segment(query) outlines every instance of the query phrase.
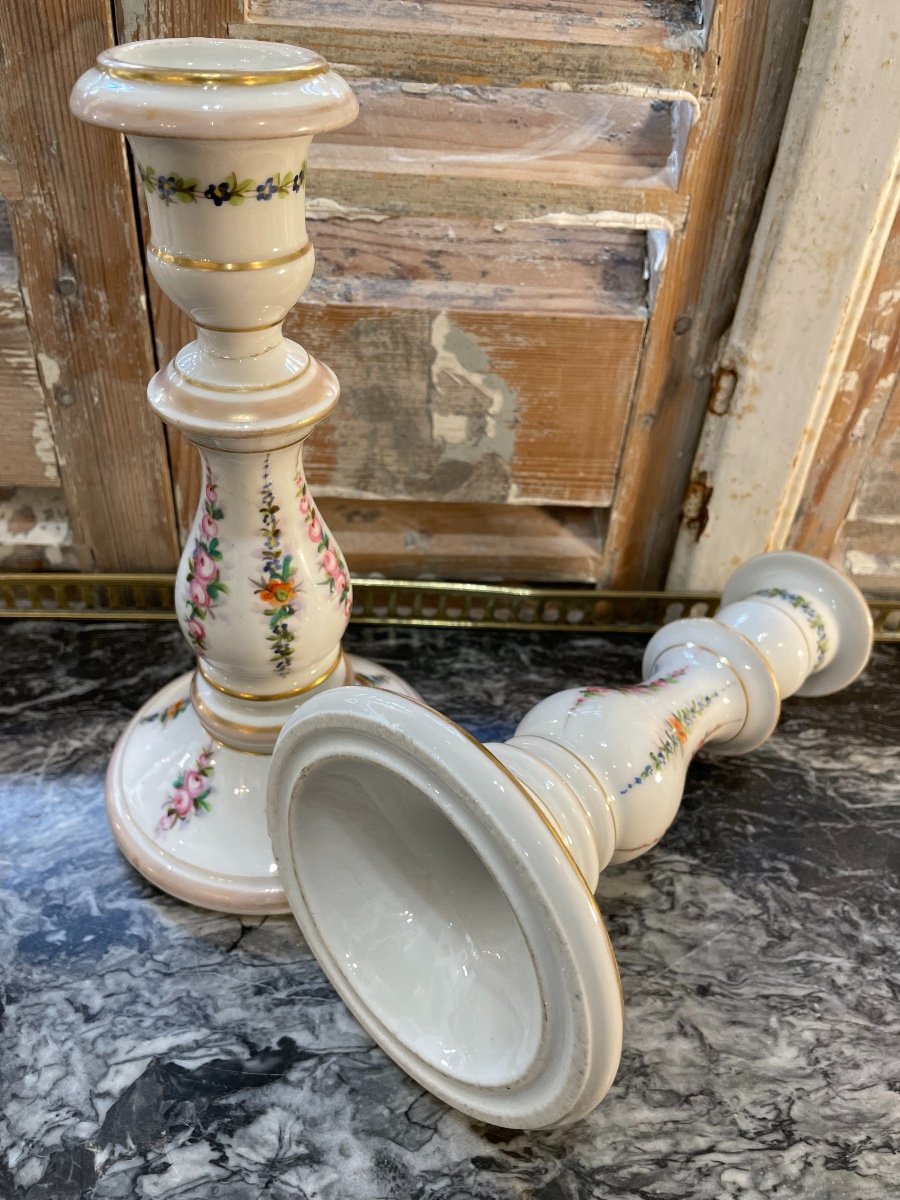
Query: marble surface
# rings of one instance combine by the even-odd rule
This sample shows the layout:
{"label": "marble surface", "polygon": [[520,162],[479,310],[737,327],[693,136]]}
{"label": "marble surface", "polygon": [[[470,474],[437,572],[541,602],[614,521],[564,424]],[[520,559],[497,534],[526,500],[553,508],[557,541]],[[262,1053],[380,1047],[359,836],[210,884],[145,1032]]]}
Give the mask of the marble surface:
{"label": "marble surface", "polygon": [[[618,954],[626,1001],[626,1045],[618,1080],[602,1106],[578,1126],[546,1134],[518,1134],[477,1127],[432,1099],[375,1049],[338,1002],[288,917],[249,922],[190,909],[153,891],[118,856],[103,815],[103,774],[114,740],[134,707],[190,661],[172,626],[10,622],[2,626],[0,778],[0,1199],[67,1200],[77,1197],[354,1200],[399,1200],[779,1197],[882,1199],[900,1194],[900,932],[898,888],[900,678],[896,648],[879,647],[868,675],[842,695],[819,701],[792,700],[772,741],[747,758],[696,761],[681,814],[662,844],[645,857],[603,875],[597,895]],[[643,641],[580,636],[356,629],[349,647],[390,664],[481,739],[506,737],[527,707],[552,690],[584,682],[635,680]]]}

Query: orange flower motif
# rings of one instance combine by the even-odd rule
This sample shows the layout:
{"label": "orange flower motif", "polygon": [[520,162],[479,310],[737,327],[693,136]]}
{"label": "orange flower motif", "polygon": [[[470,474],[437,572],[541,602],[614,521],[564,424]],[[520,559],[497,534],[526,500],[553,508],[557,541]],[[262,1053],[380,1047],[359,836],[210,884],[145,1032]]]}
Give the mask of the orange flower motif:
{"label": "orange flower motif", "polygon": [[266,588],[259,593],[262,600],[267,603],[272,603],[280,605],[285,605],[289,603],[295,598],[297,589],[290,581],[270,580]]}
{"label": "orange flower motif", "polygon": [[680,743],[683,745],[688,741],[688,732],[683,723],[676,716],[670,716],[669,722]]}

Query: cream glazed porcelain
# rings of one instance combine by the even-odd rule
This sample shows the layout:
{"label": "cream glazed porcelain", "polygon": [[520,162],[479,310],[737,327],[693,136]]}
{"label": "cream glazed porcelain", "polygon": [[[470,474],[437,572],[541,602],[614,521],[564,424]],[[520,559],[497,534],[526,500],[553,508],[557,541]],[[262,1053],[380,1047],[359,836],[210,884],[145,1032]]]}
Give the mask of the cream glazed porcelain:
{"label": "cream glazed porcelain", "polygon": [[167,686],[138,712],[117,745],[108,774],[107,807],[118,844],[137,869],[170,894],[200,905],[245,914],[287,910],[266,827],[265,796],[271,752],[284,721],[304,701],[321,691],[370,678],[414,695],[395,675],[342,654],[341,641],[353,603],[349,573],[339,548],[317,511],[302,469],[302,442],[337,403],[339,388],[334,374],[281,332],[282,321],[312,277],[314,257],[305,226],[306,161],[312,134],[346,125],[356,117],[357,103],[346,83],[319,56],[297,47],[259,42],[194,38],[132,43],[105,51],[72,90],[71,108],[80,119],[127,134],[145,192],[151,227],[147,264],[160,286],[197,325],[197,336],[149,383],[149,401],[163,420],[196,442],[203,462],[202,496],[176,579],[176,610],[182,630],[197,656],[197,669]]}
{"label": "cream glazed porcelain", "polygon": [[863,668],[871,650],[872,628],[867,605],[851,581],[822,562],[792,552],[758,557],[735,572],[715,619],[678,620],[658,631],[646,649],[642,683],[622,689],[586,686],[553,695],[528,712],[509,742],[482,746],[437,712],[397,695],[348,687],[318,695],[288,720],[276,748],[269,783],[269,827],[290,905],[315,955],[354,1015],[401,1067],[443,1100],[477,1119],[512,1129],[565,1125],[586,1114],[603,1098],[617,1071],[623,1036],[622,995],[613,951],[592,895],[600,872],[609,864],[628,861],[657,843],[677,813],[689,760],[698,749],[734,754],[753,750],[773,731],[783,694],[825,694],[847,685]]}

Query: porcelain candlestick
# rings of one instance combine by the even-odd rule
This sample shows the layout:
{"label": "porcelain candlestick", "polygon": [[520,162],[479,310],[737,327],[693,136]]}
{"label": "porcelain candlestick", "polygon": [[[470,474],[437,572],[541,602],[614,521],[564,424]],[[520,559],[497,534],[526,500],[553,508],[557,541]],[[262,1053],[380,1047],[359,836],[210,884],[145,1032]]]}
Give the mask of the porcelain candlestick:
{"label": "porcelain candlestick", "polygon": [[482,746],[441,714],[398,696],[345,687],[315,698],[287,723],[277,746],[270,778],[270,829],[291,909],[327,975],[362,1025],[408,1073],[446,1102],[482,1121],[515,1129],[567,1124],[590,1111],[606,1093],[617,1071],[623,1036],[622,996],[615,958],[592,894],[602,869],[644,853],[660,839],[678,811],[689,760],[698,749],[738,755],[758,747],[775,727],[783,694],[821,695],[844,687],[863,669],[871,650],[872,627],[867,605],[854,585],[832,567],[802,555],[781,552],[752,560],[732,576],[716,619],[678,620],[658,631],[646,649],[642,682],[628,688],[581,686],[544,699],[524,717],[510,741]]}
{"label": "porcelain candlestick", "polygon": [[[371,673],[371,664],[347,659],[340,646],[353,603],[348,568],[310,493],[302,466],[302,442],[337,403],[339,388],[335,375],[282,333],[282,321],[312,277],[314,258],[305,223],[306,162],[312,135],[352,122],[358,108],[350,88],[319,56],[297,47],[250,41],[191,38],[132,43],[107,50],[75,86],[70,105],[78,118],[126,133],[147,203],[151,233],[146,263],[160,287],[195,323],[198,336],[150,381],[149,401],[162,420],[195,442],[202,458],[202,495],[176,576],[176,611],[182,630],[197,658],[196,670],[172,682],[140,710],[119,741],[108,774],[107,805],[116,840],[130,861],[155,884],[183,900],[225,911],[250,914],[287,910],[266,828],[265,797],[270,756],[281,726],[303,700]],[[389,685],[412,694],[396,677],[381,671]]]}

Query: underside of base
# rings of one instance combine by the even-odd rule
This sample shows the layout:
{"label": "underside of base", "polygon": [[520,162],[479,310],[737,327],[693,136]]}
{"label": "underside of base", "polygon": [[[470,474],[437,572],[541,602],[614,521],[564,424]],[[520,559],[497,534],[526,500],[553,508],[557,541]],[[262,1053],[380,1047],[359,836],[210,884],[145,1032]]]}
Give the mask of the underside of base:
{"label": "underside of base", "polygon": [[[165,686],[141,708],[119,739],[108,768],[106,791],[107,812],[117,844],[130,863],[153,884],[174,897],[205,908],[244,916],[289,912],[267,830],[266,798],[271,755],[238,751],[222,744],[206,732],[190,702],[191,671]],[[349,656],[358,682],[417,698],[417,693],[396,674],[366,659]]]}

